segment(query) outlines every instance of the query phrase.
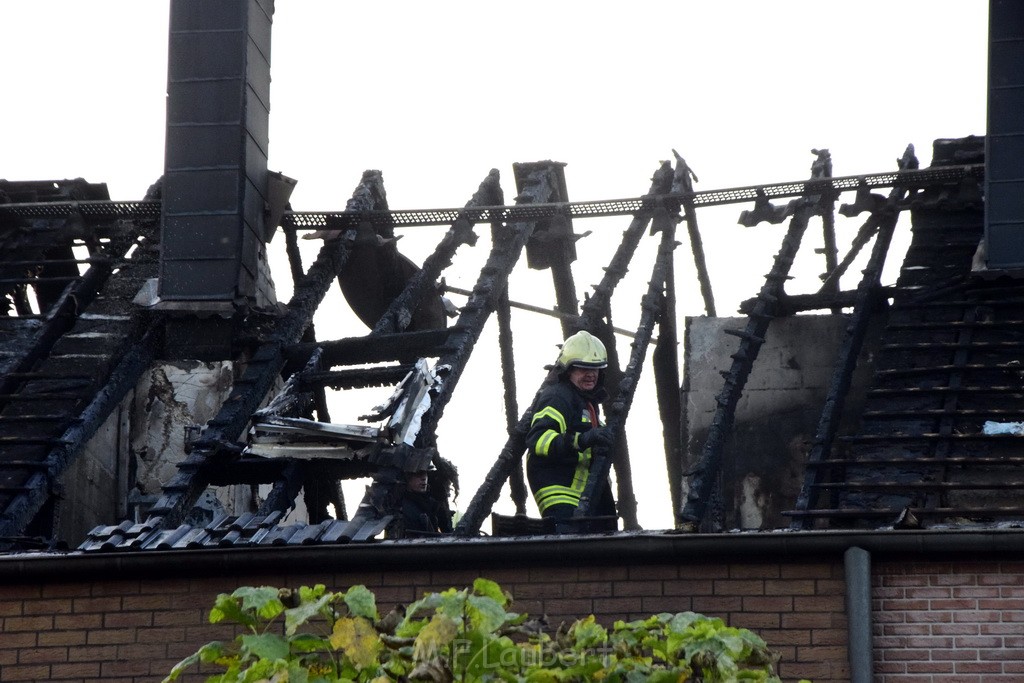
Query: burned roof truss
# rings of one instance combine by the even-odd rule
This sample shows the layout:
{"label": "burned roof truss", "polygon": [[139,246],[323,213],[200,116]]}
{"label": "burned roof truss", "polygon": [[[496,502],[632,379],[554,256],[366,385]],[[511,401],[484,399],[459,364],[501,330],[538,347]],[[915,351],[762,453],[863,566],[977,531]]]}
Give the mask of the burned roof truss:
{"label": "burned roof truss", "polygon": [[[969,267],[950,271],[930,262],[919,268],[945,274],[939,283],[906,269],[895,289],[881,286],[881,269],[900,212],[955,211],[978,204],[981,167],[943,164],[920,170],[909,154],[895,172],[833,178],[827,150],[818,151],[807,181],[696,192],[693,174],[680,156],[656,170],[649,193],[640,198],[571,203],[560,163],[516,164],[517,202],[505,206],[496,170],[491,172],[463,208],[416,211],[389,210],[379,172],[367,172],[342,213],[285,212],[282,222],[295,293],[278,315],[255,311],[239,336],[244,366],[216,416],[190,441],[190,452],[142,521],[94,529],[84,549],[164,547],[201,542],[184,517],[206,486],[269,484],[271,491],[247,517],[212,522],[204,541],[286,542],[277,525],[301,489],[306,492],[310,529],[295,532],[296,543],[370,540],[392,524],[403,472],[434,462],[445,486],[456,483],[455,464],[437,452],[435,433],[490,315],[496,317],[508,439],[456,528],[456,536],[477,535],[508,481],[517,518],[493,517],[495,533],[540,532],[547,527],[526,519],[527,495],[521,464],[531,412],[517,404],[510,309],[521,304],[508,300],[507,279],[525,253],[531,266],[551,269],[556,314],[566,335],[585,328],[604,339],[610,351],[608,423],[620,435],[613,450],[596,455],[600,472],[615,470],[619,511],[626,529],[638,528],[625,425],[646,357],[652,345],[657,401],[664,426],[666,470],[678,522],[685,530],[715,529],[723,451],[744,385],[773,319],[808,310],[852,310],[829,393],[808,455],[803,487],[789,514],[797,531],[827,524],[877,524],[905,511],[914,518],[1024,514],[1011,505],[975,506],[949,503],[966,490],[1015,490],[1013,483],[979,475],[958,478],[964,442],[989,472],[1012,465],[992,440],[973,436],[963,420],[1017,415],[1013,410],[965,407],[980,393],[1003,396],[990,378],[1005,366],[996,356],[1015,347],[1004,336],[1015,321],[1001,315],[1008,299],[990,285],[968,283]],[[5,251],[3,286],[10,309],[2,321],[9,338],[0,421],[5,481],[1,537],[46,536],[46,522],[59,499],[59,476],[162,347],[161,312],[97,312],[118,297],[124,305],[153,273],[152,245],[158,241],[159,198],[115,204],[102,197],[27,196],[9,193],[0,210],[5,240],[23,245]],[[729,332],[739,343],[718,398],[715,417],[695,471],[683,472],[677,345],[674,257],[677,224],[685,223],[703,308],[714,317],[715,304],[696,217],[699,207],[752,202],[739,221],[747,225],[789,223],[774,264],[757,297],[742,304],[747,326]],[[336,279],[344,287],[345,266],[393,239],[395,227],[445,224],[449,227],[420,268],[403,272],[400,288],[366,308],[371,330],[367,335],[317,342],[312,327],[313,314]],[[888,330],[898,338],[952,329],[955,339],[881,344],[894,357],[917,351],[953,354],[933,368],[881,365],[868,400],[897,403],[865,412],[858,434],[839,434],[840,416],[869,322],[893,300]],[[576,220],[600,215],[632,218],[601,280],[580,305],[572,273]],[[648,228],[661,239],[630,350],[621,364],[610,302]],[[460,247],[476,245],[479,225],[490,226],[490,253],[456,320],[449,326],[423,314],[438,297],[441,278]],[[394,399],[369,418],[388,421],[383,427],[334,424],[328,414],[324,390],[399,385]],[[814,217],[821,218],[826,270],[818,292],[789,295],[783,288],[804,232]],[[72,373],[61,359],[61,346],[120,335],[123,343],[109,350],[104,372]],[[855,195],[838,213],[868,215],[841,259],[834,219],[835,203],[844,191]],[[364,501],[349,516],[334,480],[372,476]],[[873,239],[874,246],[857,289],[841,292],[838,280]],[[304,271],[297,246],[301,231],[324,240],[316,260]],[[942,373],[945,381],[900,389],[882,382]],[[67,252],[76,239],[90,250],[81,270]],[[588,529],[590,489],[578,513],[580,531]],[[373,268],[407,268],[403,261],[386,254]],[[938,254],[917,234],[911,254]],[[31,312],[26,286],[36,293],[40,313]],[[906,309],[914,320],[893,323],[892,313]],[[954,240],[964,251],[978,242],[973,236]],[[929,320],[940,307],[956,320]],[[689,476],[689,496],[684,502],[679,483]],[[974,362],[971,353],[988,353],[992,362]],[[21,275],[29,261],[40,269]],[[99,338],[74,332],[97,329]]]}

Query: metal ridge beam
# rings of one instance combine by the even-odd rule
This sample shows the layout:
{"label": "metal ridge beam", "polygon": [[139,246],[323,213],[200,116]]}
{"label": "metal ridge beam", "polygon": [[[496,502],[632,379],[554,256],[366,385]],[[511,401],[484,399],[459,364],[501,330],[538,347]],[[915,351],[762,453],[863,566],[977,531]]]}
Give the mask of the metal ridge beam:
{"label": "metal ridge beam", "polygon": [[[432,226],[449,226],[461,216],[473,222],[530,221],[562,215],[578,218],[631,215],[654,208],[660,200],[681,201],[691,199],[696,207],[743,203],[757,199],[759,190],[769,199],[801,196],[806,193],[843,192],[855,190],[859,187],[876,188],[900,187],[908,189],[957,183],[965,177],[984,178],[984,165],[972,164],[866,174],[697,191],[690,193],[670,193],[665,195],[603,200],[511,206],[481,206],[470,209],[462,208],[417,209],[378,211],[285,211],[283,222],[298,229],[320,229],[328,227],[328,219],[346,221],[340,226],[355,225],[364,220],[401,227]],[[160,217],[160,201],[78,201],[71,202],[0,204],[0,217],[13,216],[41,218],[67,216],[77,212],[87,219]],[[329,227],[340,227],[335,222]]]}

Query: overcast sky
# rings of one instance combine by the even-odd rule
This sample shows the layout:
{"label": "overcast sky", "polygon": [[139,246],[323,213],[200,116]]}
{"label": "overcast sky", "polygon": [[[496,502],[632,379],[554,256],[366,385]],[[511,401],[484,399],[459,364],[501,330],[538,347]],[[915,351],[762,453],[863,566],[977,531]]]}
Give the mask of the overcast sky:
{"label": "overcast sky", "polygon": [[[296,210],[341,210],[364,169],[382,169],[391,208],[452,207],[464,204],[491,168],[499,168],[507,202],[515,196],[511,163],[549,159],[565,162],[569,195],[575,201],[638,196],[646,191],[652,171],[677,148],[699,176],[698,190],[795,180],[808,176],[812,148],[830,148],[836,176],[892,170],[905,145],[914,143],[923,166],[929,164],[933,139],[984,133],[987,0],[866,0],[842,3],[817,0],[578,2],[341,2],[326,0],[277,1],[272,57],[270,168],[299,180],[292,202]],[[114,199],[138,199],[162,173],[168,4],[165,0],[0,0],[0,54],[5,65],[4,105],[0,110],[0,179],[24,180],[80,177],[107,184]],[[478,386],[450,404],[440,434],[442,454],[459,464],[463,478],[462,509],[505,440],[495,355],[477,351],[471,376]],[[699,214],[721,315],[757,291],[784,228],[747,229],[735,225],[739,206]],[[660,433],[660,426],[640,416],[654,411],[648,398],[630,413],[630,435],[645,527],[671,527],[659,441],[641,435]],[[556,350],[558,328],[546,319],[516,314],[521,402],[531,397]],[[581,291],[600,279],[600,271],[627,220],[592,226],[577,220],[576,231],[595,229],[595,237],[581,241],[577,281]],[[325,305],[330,319],[317,322],[320,339],[364,334],[334,294]],[[552,301],[547,276],[530,273],[513,280],[511,297],[542,306]],[[467,254],[447,275],[451,284],[471,288],[481,256]],[[422,260],[442,232],[403,237],[402,249]],[[683,273],[680,296],[686,313],[701,313],[695,285]],[[645,279],[627,305],[618,304],[616,325],[631,327]],[[855,228],[841,228],[840,244],[847,244]],[[287,270],[275,276],[288,297]]]}

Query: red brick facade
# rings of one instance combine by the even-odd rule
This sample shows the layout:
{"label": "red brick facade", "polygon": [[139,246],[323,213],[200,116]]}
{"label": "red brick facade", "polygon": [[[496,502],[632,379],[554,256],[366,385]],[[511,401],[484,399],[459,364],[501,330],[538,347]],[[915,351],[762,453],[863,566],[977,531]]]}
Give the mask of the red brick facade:
{"label": "red brick facade", "polygon": [[880,683],[1010,683],[1024,680],[1024,562],[902,563],[888,562],[875,565],[873,585],[874,643],[876,681]]}

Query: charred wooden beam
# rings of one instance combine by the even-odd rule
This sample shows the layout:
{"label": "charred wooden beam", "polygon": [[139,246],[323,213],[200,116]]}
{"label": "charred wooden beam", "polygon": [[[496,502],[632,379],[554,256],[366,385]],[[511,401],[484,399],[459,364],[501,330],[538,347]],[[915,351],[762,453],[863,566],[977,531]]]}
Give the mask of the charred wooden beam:
{"label": "charred wooden beam", "polygon": [[755,339],[764,339],[775,312],[775,305],[783,291],[783,287],[811,217],[819,211],[818,202],[820,195],[807,195],[799,202],[772,267],[758,296],[759,300],[749,315],[745,331],[748,336],[740,341],[739,350],[734,355],[730,370],[724,373],[725,383],[716,400],[717,405],[701,455],[695,467],[687,500],[677,519],[680,528],[687,531],[698,531],[720,472],[725,444],[734,423],[736,407],[761,346]]}
{"label": "charred wooden beam", "polygon": [[[532,407],[522,415],[473,498],[455,529],[455,536],[471,536],[477,534],[500,495],[501,490],[513,470],[518,467],[526,447],[525,440],[532,416]],[[595,324],[606,309],[614,285],[626,274],[628,264],[651,218],[654,202],[646,202],[647,208],[635,215],[606,271],[601,284],[596,289],[594,294],[583,306],[581,325]],[[651,195],[662,194],[671,188],[672,176],[672,166],[666,162],[656,172],[652,181]]]}
{"label": "charred wooden beam", "polygon": [[[413,364],[402,364],[383,367],[356,368],[337,371],[303,371],[298,375],[298,379],[300,387],[310,388],[318,386],[341,390],[395,385],[405,377],[413,368]],[[321,417],[319,421],[329,421]]]}
{"label": "charred wooden beam", "polygon": [[[516,382],[511,323],[511,314],[507,288],[499,300],[496,312],[498,327],[499,348],[504,394],[504,404],[507,432],[510,437],[515,429],[519,412],[516,393]],[[521,463],[517,462],[511,469],[509,480],[511,497],[515,506],[517,515],[525,515],[528,492]]]}
{"label": "charred wooden beam", "polygon": [[[821,202],[821,213],[823,232],[823,248],[819,251],[824,253],[826,267],[825,272],[820,278],[824,281],[828,278],[828,274],[836,270],[838,263],[838,250],[836,241],[835,222],[835,213],[836,195],[823,195]],[[829,150],[824,149],[811,151],[819,156],[812,168],[812,176],[820,178],[832,178],[832,164]],[[834,293],[838,291],[839,287],[838,279],[829,284],[827,290]],[[842,309],[833,306],[832,312],[839,315]]]}
{"label": "charred wooden beam", "polygon": [[[617,511],[623,522],[623,527],[627,530],[635,530],[639,528],[637,517],[637,504],[634,492],[627,437],[623,426],[611,450],[611,461],[616,473],[616,493]],[[610,406],[618,400],[618,391],[625,375],[622,370],[615,336],[611,331],[611,312],[610,307],[591,331],[605,343],[608,356],[608,364],[604,372],[604,381],[609,390],[609,398],[605,405]]]}
{"label": "charred wooden beam", "polygon": [[659,414],[662,425],[666,464],[672,509],[680,509],[683,455],[682,448],[682,438],[684,430],[680,392],[681,386],[678,351],[678,337],[676,320],[677,310],[674,259],[668,265],[660,317],[658,321],[658,341],[652,354],[652,361]]}
{"label": "charred wooden beam", "polygon": [[[664,210],[655,215],[656,227],[663,233],[648,289],[641,301],[641,316],[629,360],[608,411],[606,423],[613,432],[621,433],[630,410],[654,327],[661,314],[665,281],[671,266],[674,250],[678,244],[675,240],[675,219]],[[574,517],[591,517],[595,491],[608,477],[611,464],[608,449],[597,447],[591,467],[591,471]]]}
{"label": "charred wooden beam", "polygon": [[345,364],[372,363],[395,361],[409,361],[421,357],[437,357],[448,351],[454,342],[455,334],[453,328],[416,332],[409,332],[345,338],[340,340],[334,340],[293,344],[285,348],[286,357],[293,363],[304,363],[316,348],[322,348],[324,368]]}
{"label": "charred wooden beam", "polygon": [[[829,459],[844,405],[870,319],[878,300],[876,292],[880,285],[881,274],[891,241],[900,213],[896,204],[905,195],[906,189],[894,188],[890,195],[887,206],[875,214],[878,231],[874,248],[857,290],[858,298],[850,323],[846,329],[834,369],[830,386],[812,445],[807,457],[808,462],[819,463]],[[807,510],[816,506],[818,493],[816,486],[822,479],[823,468],[811,467],[806,470],[803,485],[794,507],[798,510]],[[806,529],[810,521],[808,517],[795,516],[791,525],[792,529]],[[901,167],[912,165],[912,148],[908,147],[900,163]]]}
{"label": "charred wooden beam", "polygon": [[703,245],[697,222],[696,211],[694,202],[692,180],[696,182],[697,178],[684,159],[673,149],[673,153],[677,162],[672,192],[683,197],[682,202],[683,216],[685,220],[698,281],[704,303],[706,315],[712,317],[717,316],[710,278],[707,268]]}
{"label": "charred wooden beam", "polygon": [[[616,341],[610,319],[611,301],[615,288],[628,271],[628,266],[651,219],[655,217],[656,225],[652,226],[652,234],[665,227],[665,221],[669,220],[669,210],[678,213],[678,202],[664,201],[658,196],[666,191],[673,193],[682,192],[689,177],[689,171],[681,161],[674,173],[669,163],[665,161],[652,178],[650,210],[636,216],[624,233],[623,238],[593,295],[584,303],[579,322],[575,329],[586,329],[601,338],[609,352],[609,365],[605,372],[610,394],[608,405],[616,403],[618,389],[624,378],[617,356]],[[616,473],[618,510],[626,529],[639,528],[635,495],[633,488],[627,440],[623,425],[611,454]],[[673,228],[679,217],[671,218]]]}
{"label": "charred wooden beam", "polygon": [[[510,224],[506,238],[495,243],[474,287],[473,292],[452,329],[449,350],[438,359],[437,368],[444,371],[442,390],[433,399],[429,408],[423,416],[419,440],[424,444],[433,445],[436,427],[447,404],[451,398],[467,362],[489,316],[496,308],[507,287],[509,274],[515,266],[536,226],[536,222],[529,221]],[[549,169],[541,168],[529,174],[522,191],[516,199],[518,204],[542,203],[549,200],[554,190],[554,182]]]}
{"label": "charred wooden beam", "polygon": [[637,213],[623,234],[620,244],[605,270],[605,273],[600,283],[594,287],[594,292],[584,303],[580,318],[579,329],[588,329],[596,323],[608,308],[614,289],[626,274],[631,261],[655,210],[663,205],[657,197],[671,191],[673,180],[673,171],[670,162],[663,162],[652,178],[652,183],[645,209]]}
{"label": "charred wooden beam", "polygon": [[[809,294],[797,294],[793,295],[782,293],[776,302],[774,312],[777,317],[784,317],[803,312],[826,309],[838,309],[854,307],[858,300],[858,290],[853,290],[833,292],[821,292]],[[741,314],[750,315],[755,309],[759,299],[756,297],[742,301],[738,309]],[[894,292],[893,288],[881,286],[875,290],[876,296],[881,300],[891,297]]]}
{"label": "charred wooden beam", "polygon": [[[404,290],[390,305],[372,331],[376,334],[384,334],[402,332],[407,328],[419,303],[436,283],[441,274],[451,263],[457,249],[464,244],[475,245],[477,237],[473,230],[474,222],[464,213],[459,216],[431,254],[424,262],[421,268],[408,282]],[[492,169],[477,191],[466,205],[467,209],[482,206],[503,203],[503,196],[499,182],[499,171]]]}
{"label": "charred wooden beam", "polygon": [[[299,250],[296,231],[293,225],[284,226],[286,251],[293,282],[293,288],[298,286],[299,282],[304,276],[301,254]],[[313,401],[319,418],[323,421],[330,421],[329,413],[324,388],[320,385],[312,388]],[[303,341],[310,342],[316,342],[315,326],[311,321],[303,335]]]}

